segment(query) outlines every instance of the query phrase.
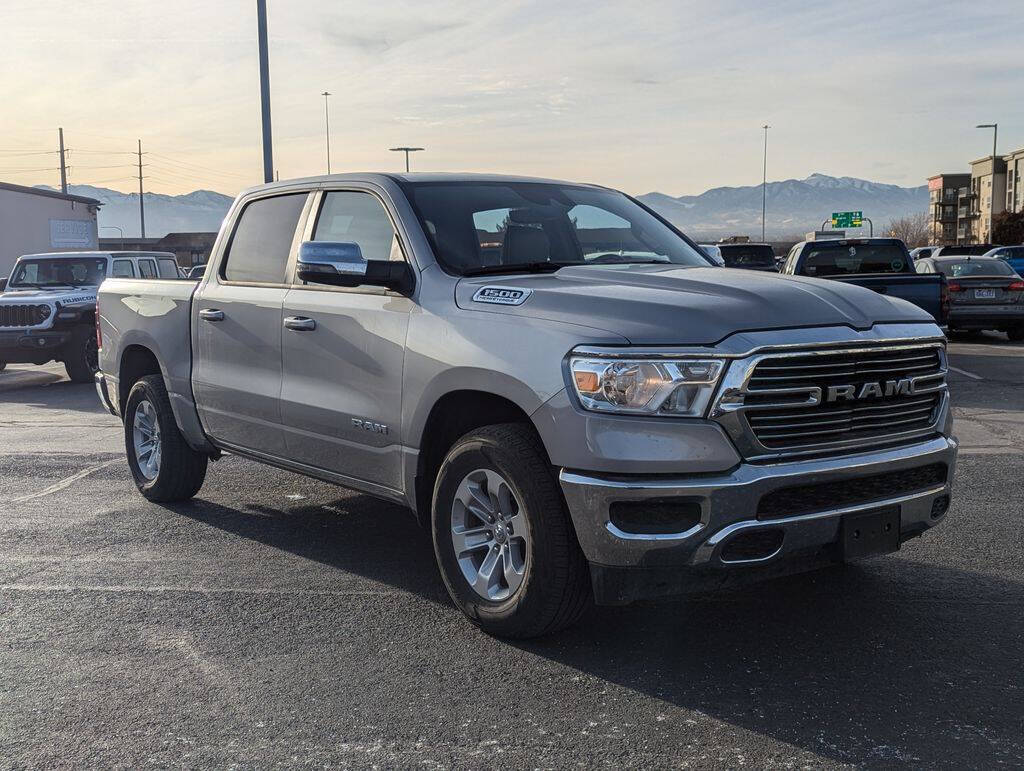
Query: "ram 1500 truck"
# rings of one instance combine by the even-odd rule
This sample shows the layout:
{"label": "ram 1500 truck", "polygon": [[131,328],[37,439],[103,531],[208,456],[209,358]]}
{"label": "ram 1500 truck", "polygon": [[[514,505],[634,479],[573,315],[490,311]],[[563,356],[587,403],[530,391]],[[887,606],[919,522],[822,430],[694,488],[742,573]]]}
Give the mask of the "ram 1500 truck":
{"label": "ram 1500 truck", "polygon": [[407,505],[431,533],[440,572],[453,600],[472,620],[494,635],[541,635],[572,622],[590,601],[616,603],[764,577],[889,552],[942,521],[948,507],[955,462],[943,335],[929,315],[910,304],[841,282],[717,268],[684,236],[635,199],[597,186],[498,176],[333,175],[273,184],[242,192],[226,218],[201,282],[108,280],[99,291],[100,398],[123,422],[128,465],[142,495],[157,502],[188,499],[201,488],[209,459],[229,452]]}
{"label": "ram 1500 truck", "polygon": [[55,360],[63,363],[72,382],[92,383],[98,367],[94,314],[97,288],[106,276],[147,277],[177,277],[177,266],[174,254],[157,252],[99,252],[91,251],[23,255],[17,260],[0,295],[0,371],[9,363],[43,364]]}
{"label": "ram 1500 truck", "polygon": [[949,307],[945,278],[939,274],[921,274],[917,272],[914,261],[902,240],[894,238],[868,238],[864,239],[826,239],[801,242],[792,247],[781,271],[786,274],[832,279],[862,286],[879,293],[908,301],[928,312],[937,323],[946,324]]}

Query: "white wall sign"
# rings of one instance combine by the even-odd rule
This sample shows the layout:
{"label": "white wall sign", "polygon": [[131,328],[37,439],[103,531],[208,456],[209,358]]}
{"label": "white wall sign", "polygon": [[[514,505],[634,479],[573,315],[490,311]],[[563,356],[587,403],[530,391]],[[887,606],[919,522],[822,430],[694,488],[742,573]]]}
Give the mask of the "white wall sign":
{"label": "white wall sign", "polygon": [[55,248],[69,248],[74,247],[97,248],[95,223],[87,220],[72,220],[50,219],[50,247]]}

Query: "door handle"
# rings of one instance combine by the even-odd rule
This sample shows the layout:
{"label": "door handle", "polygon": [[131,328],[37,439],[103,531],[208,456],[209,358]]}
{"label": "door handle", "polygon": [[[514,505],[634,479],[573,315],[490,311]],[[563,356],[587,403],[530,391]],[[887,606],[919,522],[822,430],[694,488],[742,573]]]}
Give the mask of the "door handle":
{"label": "door handle", "polygon": [[224,320],[225,316],[224,312],[218,309],[209,308],[205,309],[201,309],[198,314],[200,319],[206,321],[215,322]]}
{"label": "door handle", "polygon": [[316,320],[305,317],[286,317],[283,322],[285,328],[295,331],[311,331],[316,329]]}

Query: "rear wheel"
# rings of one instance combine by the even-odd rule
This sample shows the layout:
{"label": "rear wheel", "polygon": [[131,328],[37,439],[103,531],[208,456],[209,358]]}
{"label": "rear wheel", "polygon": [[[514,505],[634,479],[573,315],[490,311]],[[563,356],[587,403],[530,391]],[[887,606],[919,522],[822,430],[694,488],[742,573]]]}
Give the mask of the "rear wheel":
{"label": "rear wheel", "polygon": [[98,347],[95,332],[91,327],[82,327],[75,330],[66,355],[64,359],[64,365],[69,378],[75,383],[89,383],[93,382],[95,374],[98,370]]}
{"label": "rear wheel", "polygon": [[6,370],[5,369],[7,365],[7,362],[5,361],[0,360],[0,371]]}
{"label": "rear wheel", "polygon": [[194,496],[203,484],[209,457],[189,447],[177,426],[161,375],[149,375],[138,380],[132,387],[125,405],[124,422],[126,454],[133,479],[142,495],[152,501],[166,502],[186,500]]}
{"label": "rear wheel", "polygon": [[489,633],[504,637],[525,638],[547,634],[575,622],[586,608],[590,598],[589,570],[577,541],[562,495],[538,438],[530,427],[518,424],[500,424],[471,431],[456,442],[442,464],[435,485],[432,510],[433,537],[437,561],[450,596],[470,620]]}

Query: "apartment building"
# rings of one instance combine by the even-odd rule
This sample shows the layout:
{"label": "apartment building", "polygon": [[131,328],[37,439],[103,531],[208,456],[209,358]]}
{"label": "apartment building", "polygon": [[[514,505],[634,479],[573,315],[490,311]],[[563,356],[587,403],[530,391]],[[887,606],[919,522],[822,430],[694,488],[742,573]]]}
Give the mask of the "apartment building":
{"label": "apartment building", "polygon": [[1005,209],[1015,213],[1024,211],[1024,147],[1004,156],[1006,167],[1006,196]]}
{"label": "apartment building", "polygon": [[971,182],[969,198],[972,237],[962,243],[991,243],[990,223],[991,217],[1005,211],[1006,195],[1006,162],[1004,158],[988,156],[971,162]]}
{"label": "apartment building", "polygon": [[958,243],[958,207],[960,190],[969,189],[971,177],[969,173],[956,173],[952,174],[940,174],[928,178],[930,224],[933,243],[947,245]]}

